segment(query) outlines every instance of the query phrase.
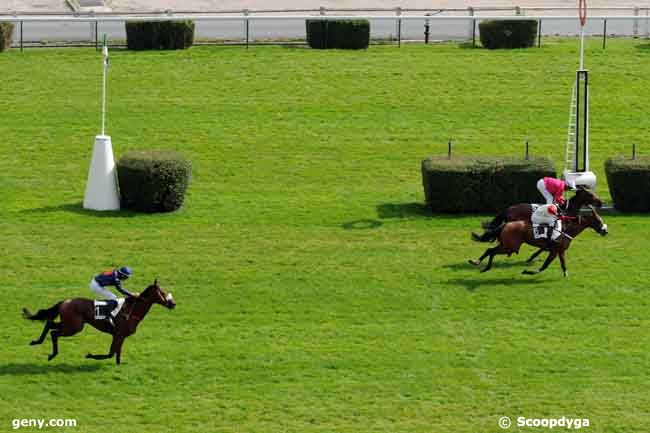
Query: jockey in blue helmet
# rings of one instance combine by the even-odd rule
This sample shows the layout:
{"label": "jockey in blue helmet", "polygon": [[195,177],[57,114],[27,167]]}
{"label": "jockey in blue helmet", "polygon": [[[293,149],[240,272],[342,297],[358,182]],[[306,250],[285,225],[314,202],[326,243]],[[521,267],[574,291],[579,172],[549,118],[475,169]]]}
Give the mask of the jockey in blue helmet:
{"label": "jockey in blue helmet", "polygon": [[[129,266],[125,266],[115,269],[106,271],[95,276],[90,283],[90,289],[99,295],[101,299],[107,299],[111,305],[111,310],[118,308],[117,296],[105,287],[114,286],[119,292],[127,297],[137,297],[137,295],[128,291],[122,287],[122,281],[128,279],[132,274],[132,270]],[[108,315],[108,319],[112,326],[114,326],[113,318],[114,316],[112,313]]]}

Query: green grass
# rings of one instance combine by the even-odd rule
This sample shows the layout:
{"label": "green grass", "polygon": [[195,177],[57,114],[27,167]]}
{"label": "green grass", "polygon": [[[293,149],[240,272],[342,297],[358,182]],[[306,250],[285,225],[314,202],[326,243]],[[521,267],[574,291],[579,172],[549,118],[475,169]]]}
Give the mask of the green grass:
{"label": "green grass", "polygon": [[[526,137],[534,154],[548,156],[562,169],[571,88],[577,63],[577,40],[545,40],[543,48],[517,51],[473,50],[452,45],[380,47],[354,53],[293,48],[196,48],[183,52],[112,52],[108,130],[117,156],[134,149],[165,148],[181,151],[193,161],[194,174],[184,209],[170,215],[98,214],[80,209],[94,136],[99,131],[101,55],[87,49],[8,51],[0,56],[0,263],[0,431],[9,431],[14,418],[77,418],[78,432],[417,432],[456,433],[497,432],[499,416],[590,418],[590,432],[642,432],[649,423],[650,385],[647,218],[643,216],[608,216],[611,235],[604,239],[589,231],[576,240],[568,255],[569,279],[562,279],[559,263],[535,278],[521,275],[523,257],[497,258],[495,270],[483,275],[465,263],[486,247],[468,240],[484,216],[425,216],[419,167],[422,157],[446,152],[447,138],[454,137],[456,153],[521,156]],[[175,312],[154,307],[136,335],[126,340],[121,364],[84,360],[86,352],[106,352],[110,339],[89,328],[76,338],[61,340],[59,357],[48,364],[49,345],[28,347],[42,328],[19,318],[21,307],[44,308],[65,297],[90,296],[87,284],[95,272],[126,263],[137,272],[126,287],[139,291],[157,277],[179,302]],[[615,38],[603,52],[596,39],[588,42],[586,57],[592,85],[592,167],[600,178],[599,195],[608,198],[602,162],[608,157],[628,152],[633,142],[646,154],[650,59],[647,42]]]}

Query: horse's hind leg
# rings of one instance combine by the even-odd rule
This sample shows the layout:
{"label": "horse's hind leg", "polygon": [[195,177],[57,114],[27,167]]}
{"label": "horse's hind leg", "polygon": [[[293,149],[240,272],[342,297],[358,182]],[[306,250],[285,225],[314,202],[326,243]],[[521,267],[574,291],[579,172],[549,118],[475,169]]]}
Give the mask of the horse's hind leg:
{"label": "horse's hind leg", "polygon": [[48,361],[50,361],[55,357],[58,355],[58,339],[60,335],[60,331],[56,329],[52,330],[50,334],[51,336],[52,341],[53,349],[52,353],[48,356]]}
{"label": "horse's hind leg", "polygon": [[489,260],[487,265],[485,269],[481,270],[481,272],[486,272],[490,270],[492,266],[493,262],[494,256],[498,254],[502,254],[504,252],[502,246],[503,245],[498,245],[498,246],[491,248],[486,251],[489,255]]}
{"label": "horse's hind leg", "polygon": [[471,258],[468,262],[473,265],[478,266],[484,259],[490,255],[490,251],[494,248],[488,248],[481,257],[477,260],[471,260]]}
{"label": "horse's hind leg", "polygon": [[79,321],[77,323],[61,323],[55,324],[57,329],[53,329],[50,333],[51,339],[52,339],[53,349],[52,353],[48,357],[48,362],[58,355],[58,337],[66,337],[74,335],[81,331],[83,328],[83,322]]}
{"label": "horse's hind leg", "polygon": [[46,321],[44,328],[39,338],[30,342],[30,345],[38,345],[43,343],[48,333],[51,329],[55,329],[60,325],[51,321]]}

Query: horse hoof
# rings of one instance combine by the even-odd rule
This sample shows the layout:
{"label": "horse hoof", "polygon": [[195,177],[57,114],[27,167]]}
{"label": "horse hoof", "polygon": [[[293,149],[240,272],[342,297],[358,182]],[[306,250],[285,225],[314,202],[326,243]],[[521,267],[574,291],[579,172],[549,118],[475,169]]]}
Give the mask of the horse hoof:
{"label": "horse hoof", "polygon": [[40,344],[39,343],[39,342],[35,340],[33,341],[32,341],[28,344],[31,346]]}
{"label": "horse hoof", "polygon": [[521,274],[528,275],[535,275],[536,273],[535,271],[525,270],[521,272],[523,273]]}
{"label": "horse hoof", "polygon": [[89,353],[84,357],[87,359],[92,359],[93,357],[93,355]]}
{"label": "horse hoof", "polygon": [[50,354],[48,357],[48,361],[51,361],[55,356],[56,358],[56,354]]}
{"label": "horse hoof", "polygon": [[469,261],[468,259],[468,263],[472,265],[477,266],[481,263],[477,260],[470,259]]}

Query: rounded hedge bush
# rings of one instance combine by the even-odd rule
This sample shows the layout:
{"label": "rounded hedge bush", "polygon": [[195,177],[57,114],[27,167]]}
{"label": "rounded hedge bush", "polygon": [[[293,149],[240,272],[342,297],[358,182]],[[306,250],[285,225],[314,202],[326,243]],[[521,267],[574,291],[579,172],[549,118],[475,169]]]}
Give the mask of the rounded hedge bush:
{"label": "rounded hedge bush", "polygon": [[127,46],[129,50],[165,50],[186,49],[192,46],[194,42],[195,24],[192,20],[183,20],[179,21],[161,21],[157,22],[147,21],[126,22]]}
{"label": "rounded hedge bush", "polygon": [[461,212],[493,212],[502,210],[514,204],[540,202],[542,198],[536,187],[537,181],[545,176],[556,177],[556,171],[551,161],[546,158],[532,158],[528,160],[511,158],[507,159],[483,157],[454,157],[450,159],[446,157],[431,157],[422,161],[421,169],[426,205],[434,212],[456,213]]}
{"label": "rounded hedge bush", "polygon": [[627,157],[609,158],[605,163],[605,169],[610,192],[616,209],[621,211],[638,212],[650,212],[650,157],[638,157],[634,159]]}
{"label": "rounded hedge bush", "polygon": [[10,48],[12,43],[12,37],[14,29],[14,24],[10,22],[0,22],[0,52]]}
{"label": "rounded hedge bush", "polygon": [[487,20],[479,23],[480,39],[483,46],[488,49],[511,48],[525,48],[533,46],[537,37],[538,25],[538,20]]}
{"label": "rounded hedge bush", "polygon": [[365,49],[369,47],[370,33],[370,24],[368,20],[320,20],[306,20],[306,27],[307,41],[310,48],[323,49]]}
{"label": "rounded hedge bush", "polygon": [[191,163],[181,155],[173,151],[150,150],[146,151],[135,151],[129,152],[122,156],[117,164],[121,201],[121,207],[138,211],[149,212],[170,212],[178,209],[182,206],[191,175]]}

